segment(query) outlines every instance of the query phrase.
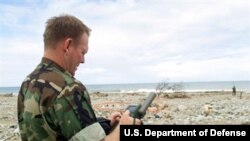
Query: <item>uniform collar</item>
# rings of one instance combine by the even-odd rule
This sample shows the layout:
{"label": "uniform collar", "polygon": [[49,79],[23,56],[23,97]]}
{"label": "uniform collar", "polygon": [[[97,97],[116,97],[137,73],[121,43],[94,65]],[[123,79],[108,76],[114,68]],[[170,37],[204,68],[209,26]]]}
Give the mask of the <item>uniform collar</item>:
{"label": "uniform collar", "polygon": [[52,67],[50,66],[54,67],[58,69],[64,73],[68,74],[69,76],[73,77],[71,73],[70,73],[58,64],[54,61],[48,58],[43,57],[41,63],[43,64],[47,64],[45,65]]}

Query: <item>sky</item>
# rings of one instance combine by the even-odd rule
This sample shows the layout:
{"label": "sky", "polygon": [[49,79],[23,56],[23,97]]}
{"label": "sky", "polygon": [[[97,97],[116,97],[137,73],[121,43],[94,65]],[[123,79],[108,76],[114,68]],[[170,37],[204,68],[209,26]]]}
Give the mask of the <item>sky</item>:
{"label": "sky", "polygon": [[25,0],[21,1],[17,0],[0,0],[0,87],[15,86],[19,86],[25,78],[38,64],[41,60],[44,51],[43,38],[43,34],[47,20],[52,17],[62,14],[69,14],[75,16],[92,29],[89,39],[89,50],[85,58],[85,63],[78,67],[75,77],[85,84],[105,84],[128,83],[151,83],[168,81],[179,82],[202,81],[231,81],[250,80],[250,0]]}

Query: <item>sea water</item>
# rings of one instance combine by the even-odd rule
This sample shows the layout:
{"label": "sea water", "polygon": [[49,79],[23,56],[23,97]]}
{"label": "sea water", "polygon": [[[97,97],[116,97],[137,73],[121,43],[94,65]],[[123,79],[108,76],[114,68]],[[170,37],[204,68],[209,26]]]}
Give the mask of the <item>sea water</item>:
{"label": "sea water", "polygon": [[[171,85],[175,84],[179,84],[182,86],[180,90],[183,91],[232,91],[232,87],[235,86],[237,91],[241,91],[250,92],[250,81],[214,81],[212,82],[163,82]],[[131,84],[87,84],[85,85],[89,92],[114,92],[125,93],[130,92],[128,93],[139,92],[152,92],[156,90],[156,87],[160,84],[158,83],[135,83]],[[14,87],[0,87],[0,94],[12,93],[17,94],[19,90],[19,89],[18,85]]]}

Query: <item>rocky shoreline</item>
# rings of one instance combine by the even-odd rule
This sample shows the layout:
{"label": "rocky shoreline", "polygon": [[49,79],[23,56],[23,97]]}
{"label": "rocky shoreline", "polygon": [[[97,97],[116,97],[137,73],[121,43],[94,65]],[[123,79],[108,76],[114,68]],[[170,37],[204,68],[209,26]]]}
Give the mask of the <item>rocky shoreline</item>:
{"label": "rocky shoreline", "polygon": [[[153,124],[190,125],[207,124],[211,125],[222,124],[236,125],[243,124],[250,124],[250,93],[245,92],[241,92],[234,96],[233,97],[232,92],[222,91],[216,91],[214,92],[192,92],[174,93],[163,95],[157,96],[151,105],[148,109],[147,113],[142,120],[144,124]],[[92,105],[96,111],[97,116],[105,117],[106,116],[113,111],[124,111],[128,105],[136,105],[142,103],[147,97],[147,93],[103,93],[97,92],[91,94]],[[12,94],[0,94],[0,141],[15,141],[20,140],[17,123],[17,96]]]}

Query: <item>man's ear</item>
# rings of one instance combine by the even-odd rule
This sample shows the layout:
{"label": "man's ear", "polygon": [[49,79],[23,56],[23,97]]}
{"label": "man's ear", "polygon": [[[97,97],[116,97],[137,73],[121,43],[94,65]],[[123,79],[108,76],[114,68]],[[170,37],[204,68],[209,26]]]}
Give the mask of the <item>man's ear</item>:
{"label": "man's ear", "polygon": [[72,46],[72,42],[73,43],[71,38],[66,38],[64,42],[64,44],[63,49],[65,53],[68,53],[71,46]]}

